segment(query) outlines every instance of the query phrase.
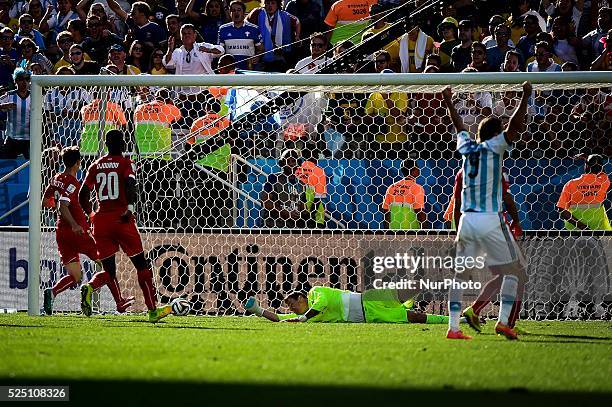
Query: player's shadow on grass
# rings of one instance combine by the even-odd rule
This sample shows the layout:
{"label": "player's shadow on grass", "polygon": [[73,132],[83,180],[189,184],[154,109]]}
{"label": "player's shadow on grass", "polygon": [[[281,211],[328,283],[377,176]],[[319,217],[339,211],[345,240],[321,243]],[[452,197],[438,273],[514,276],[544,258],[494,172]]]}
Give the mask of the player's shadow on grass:
{"label": "player's shadow on grass", "polygon": [[13,328],[35,328],[56,329],[61,329],[72,328],[74,327],[68,326],[58,326],[38,325],[33,325],[13,324],[0,324],[0,327]]}
{"label": "player's shadow on grass", "polygon": [[151,323],[145,319],[137,320],[125,320],[118,324],[116,320],[114,321],[107,319],[107,321],[114,322],[111,324],[104,324],[104,327],[120,328],[124,328],[131,327],[128,325],[122,325],[126,323],[134,324],[138,324],[142,326],[147,325],[153,327],[159,328],[178,329],[189,329],[212,330],[239,331],[259,331],[263,329],[251,328],[240,328],[222,327],[189,325],[179,324],[174,322],[168,321],[161,321],[155,324]]}
{"label": "player's shadow on grass", "polygon": [[[526,343],[532,342],[535,343],[554,343],[558,344],[563,343],[581,343],[609,345],[612,341],[612,337],[600,337],[585,335],[575,335],[553,334],[538,334],[530,333],[532,334],[519,335],[519,340]],[[493,337],[498,335],[491,333],[481,333],[477,336],[488,336]]]}

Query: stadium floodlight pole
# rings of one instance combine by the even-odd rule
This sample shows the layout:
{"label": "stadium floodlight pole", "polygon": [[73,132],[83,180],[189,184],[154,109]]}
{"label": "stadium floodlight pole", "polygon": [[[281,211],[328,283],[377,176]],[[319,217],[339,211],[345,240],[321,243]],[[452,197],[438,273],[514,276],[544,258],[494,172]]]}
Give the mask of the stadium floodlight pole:
{"label": "stadium floodlight pole", "polygon": [[42,153],[43,121],[42,108],[43,104],[42,85],[35,80],[31,82],[31,89],[30,136],[30,169],[29,178],[30,182],[29,191],[29,236],[28,289],[28,315],[32,316],[36,315],[40,315],[39,296],[41,247],[42,169]]}

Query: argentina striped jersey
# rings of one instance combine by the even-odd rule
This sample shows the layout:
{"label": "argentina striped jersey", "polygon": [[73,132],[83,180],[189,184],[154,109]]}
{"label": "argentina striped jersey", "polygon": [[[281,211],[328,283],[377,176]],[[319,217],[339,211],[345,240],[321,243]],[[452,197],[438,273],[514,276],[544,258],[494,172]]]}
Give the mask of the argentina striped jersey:
{"label": "argentina striped jersey", "polygon": [[502,206],[503,202],[502,195],[502,176],[503,156],[505,151],[509,151],[511,147],[507,140],[504,132],[482,143],[478,143],[472,139],[467,131],[462,131],[457,134],[457,150],[463,157],[462,167],[464,175],[463,180],[461,212],[484,212],[497,213],[503,211]]}
{"label": "argentina striped jersey", "polygon": [[7,136],[15,140],[30,140],[30,95],[23,99],[14,91],[7,93],[0,101],[0,104],[9,103],[14,103],[16,107],[8,111],[7,114],[8,118],[6,130],[6,136]]}

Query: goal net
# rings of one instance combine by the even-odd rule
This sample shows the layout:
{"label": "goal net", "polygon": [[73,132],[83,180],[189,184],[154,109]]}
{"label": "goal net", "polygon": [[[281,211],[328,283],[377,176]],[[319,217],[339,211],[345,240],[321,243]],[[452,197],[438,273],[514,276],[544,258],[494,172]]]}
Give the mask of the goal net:
{"label": "goal net", "polygon": [[[453,126],[439,96],[446,83],[452,83],[454,105],[473,136],[484,117],[495,116],[506,125],[519,103],[522,80],[530,79],[535,86],[529,102],[526,128],[504,160],[505,173],[524,233],[518,238],[528,276],[522,319],[610,318],[612,235],[597,223],[589,230],[569,231],[557,207],[565,183],[585,173],[585,155],[600,153],[605,176],[611,173],[612,77],[608,74],[569,73],[552,75],[277,75],[221,75],[213,77],[96,77],[94,82],[74,77],[34,78],[32,112],[42,153],[33,156],[32,169],[32,202],[62,167],[56,147],[79,145],[83,156],[80,180],[90,163],[104,153],[104,132],[116,128],[125,131],[128,154],[136,164],[139,193],[135,214],[147,256],[151,262],[159,301],[164,304],[179,296],[190,300],[193,315],[243,315],[242,301],[253,295],[266,307],[285,312],[283,298],[288,292],[323,285],[356,291],[410,279],[421,285],[414,306],[444,314],[448,280],[459,264],[449,265],[455,236],[453,214],[453,187],[460,164]],[[38,277],[38,289],[30,288],[30,304],[42,303],[42,290],[53,285],[63,274],[55,239],[56,210],[42,209],[35,202],[31,238],[40,240],[40,258],[34,249],[30,271]],[[128,258],[118,254],[118,278],[124,294],[137,296],[134,312],[145,310],[135,271]],[[56,297],[54,308],[60,312],[79,311],[79,290],[69,290]],[[112,312],[116,308],[106,287],[97,301],[99,312]],[[488,269],[471,270],[470,279],[483,285],[490,277]],[[94,273],[92,263],[83,256],[84,281]],[[478,295],[478,284],[465,290],[466,302]],[[610,212],[610,193],[598,213]],[[495,298],[487,312],[494,313],[498,302]]]}

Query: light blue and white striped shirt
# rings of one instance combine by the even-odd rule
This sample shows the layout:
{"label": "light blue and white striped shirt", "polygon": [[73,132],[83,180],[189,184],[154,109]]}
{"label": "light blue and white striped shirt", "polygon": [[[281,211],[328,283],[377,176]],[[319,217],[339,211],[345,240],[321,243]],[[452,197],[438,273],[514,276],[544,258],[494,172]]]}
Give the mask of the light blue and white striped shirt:
{"label": "light blue and white striped shirt", "polygon": [[7,111],[8,120],[5,135],[15,140],[30,140],[30,94],[23,100],[15,91],[7,93],[0,101],[0,104],[9,103],[14,103],[16,108]]}
{"label": "light blue and white striped shirt", "polygon": [[482,212],[497,213],[503,211],[502,186],[502,178],[503,156],[505,151],[509,151],[511,147],[507,140],[504,132],[482,143],[476,143],[467,131],[462,131],[457,134],[457,150],[463,157],[462,167],[464,174],[463,180],[461,212]]}

